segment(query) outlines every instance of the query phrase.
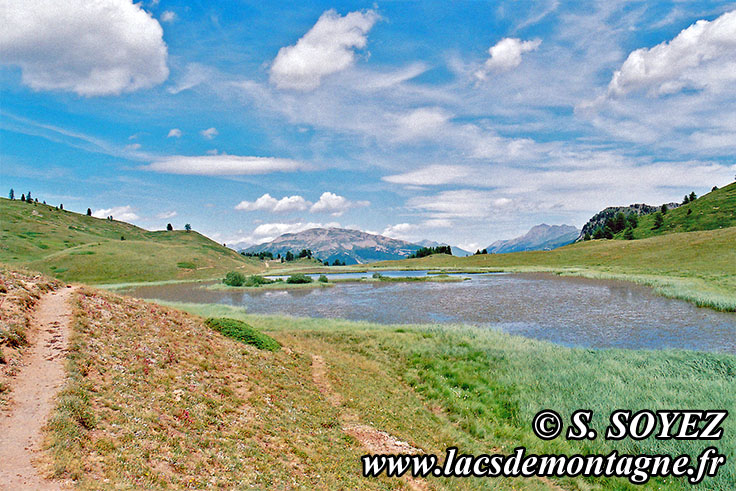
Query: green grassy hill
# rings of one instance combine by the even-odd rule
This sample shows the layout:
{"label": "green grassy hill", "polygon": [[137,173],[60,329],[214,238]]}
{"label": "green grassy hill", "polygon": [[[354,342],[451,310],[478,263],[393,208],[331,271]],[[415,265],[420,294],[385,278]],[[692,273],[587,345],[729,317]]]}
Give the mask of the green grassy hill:
{"label": "green grassy hill", "polygon": [[244,257],[196,232],[174,231],[148,231],[127,223],[96,218],[58,209],[51,206],[0,199],[0,262],[12,265],[20,265],[49,274],[67,281],[82,281],[90,283],[102,283],[211,278],[236,269],[248,273],[261,271],[263,267],[259,260]]}
{"label": "green grassy hill", "polygon": [[[736,181],[722,188],[713,191],[691,202],[669,211],[663,215],[663,226],[654,229],[655,214],[651,214],[640,217],[638,226],[633,231],[634,239],[638,239],[673,233],[726,228],[736,226]],[[614,238],[623,239],[624,233],[620,232]]]}

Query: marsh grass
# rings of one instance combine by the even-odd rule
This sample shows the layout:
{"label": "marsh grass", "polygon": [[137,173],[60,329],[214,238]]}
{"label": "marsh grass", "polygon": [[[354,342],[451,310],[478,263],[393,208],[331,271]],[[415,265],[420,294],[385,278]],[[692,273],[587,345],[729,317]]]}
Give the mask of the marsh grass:
{"label": "marsh grass", "polygon": [[[227,316],[240,318],[293,348],[321,354],[330,364],[332,385],[347,399],[347,405],[365,419],[421,448],[442,453],[450,441],[468,452],[481,453],[495,448],[510,454],[516,446],[523,445],[533,452],[566,453],[656,453],[697,455],[706,447],[714,444],[730,462],[699,488],[724,491],[732,489],[736,479],[733,462],[736,457],[736,419],[726,419],[723,439],[716,442],[681,441],[648,439],[641,441],[606,442],[602,437],[611,411],[618,409],[728,409],[736,407],[736,356],[692,351],[602,350],[568,348],[540,341],[511,336],[498,331],[462,326],[395,326],[336,320],[251,315],[229,306]],[[594,441],[574,442],[560,438],[545,443],[534,436],[529,426],[536,411],[552,408],[566,418],[576,409],[591,409],[594,413],[593,427],[600,436]],[[562,480],[565,486],[575,489],[641,489],[621,480],[610,479]],[[642,489],[691,489],[684,480],[654,479]],[[181,303],[177,306],[203,316],[223,307]],[[466,483],[439,481],[446,487],[482,486],[483,482],[470,480]],[[405,399],[418,394],[425,409],[419,411]]]}
{"label": "marsh grass", "polygon": [[197,283],[204,283],[217,281],[217,278],[204,278],[200,279],[176,280],[145,281],[143,282],[131,282],[111,283],[107,283],[95,285],[96,288],[113,291],[130,289],[142,286],[156,286],[176,284]]}
{"label": "marsh grass", "polygon": [[263,290],[278,290],[301,289],[322,288],[334,286],[334,282],[325,283],[321,282],[303,283],[288,283],[285,281],[275,281],[271,283],[258,285],[233,287],[220,283],[215,283],[207,286],[206,288],[210,290],[225,291],[234,291]]}

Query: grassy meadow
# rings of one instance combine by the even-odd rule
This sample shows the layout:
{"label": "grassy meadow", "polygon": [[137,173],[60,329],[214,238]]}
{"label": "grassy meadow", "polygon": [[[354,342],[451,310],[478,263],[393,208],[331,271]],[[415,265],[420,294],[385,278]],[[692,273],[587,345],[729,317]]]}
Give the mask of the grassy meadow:
{"label": "grassy meadow", "polygon": [[37,203],[31,204],[16,200],[0,199],[0,263],[33,269],[66,281],[77,281],[91,284],[213,278],[233,269],[247,273],[258,272],[264,268],[260,261],[245,257],[193,231],[148,231],[127,223],[96,218]]}
{"label": "grassy meadow", "polygon": [[[510,453],[520,444],[535,452],[568,453],[607,453],[611,451],[638,453],[699,454],[710,442],[659,441],[652,438],[638,442],[629,439],[610,443],[600,438],[590,442],[571,442],[560,438],[547,442],[537,439],[530,430],[531,419],[540,409],[553,408],[565,418],[578,408],[594,410],[593,427],[602,435],[609,413],[615,409],[730,408],[736,404],[736,356],[686,351],[646,351],[573,349],[478,328],[434,325],[396,326],[335,320],[249,315],[243,310],[222,305],[167,304],[204,317],[221,316],[239,319],[275,338],[292,352],[319,354],[329,363],[331,384],[343,395],[344,405],[369,423],[423,450],[442,453],[448,445],[457,445],[465,453],[499,452]],[[536,481],[431,480],[430,484],[440,489],[465,489],[506,487],[524,489],[544,484]],[[636,489],[624,480],[593,479],[567,479],[556,482],[567,489]],[[702,489],[728,490],[736,481],[733,465],[722,468],[717,478],[702,485]],[[724,439],[715,445],[733,461],[736,444],[736,420],[726,422]],[[680,480],[655,479],[642,489],[686,489],[690,486]]]}

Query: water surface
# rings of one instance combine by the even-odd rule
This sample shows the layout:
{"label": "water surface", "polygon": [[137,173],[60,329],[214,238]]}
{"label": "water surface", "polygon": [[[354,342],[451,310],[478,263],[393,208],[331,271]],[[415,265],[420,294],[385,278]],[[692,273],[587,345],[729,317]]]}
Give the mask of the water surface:
{"label": "water surface", "polygon": [[[330,288],[280,290],[266,289],[222,291],[203,288],[202,284],[176,284],[140,287],[124,292],[142,298],[187,302],[224,304],[245,307],[249,313],[280,314],[308,317],[341,318],[391,324],[424,323],[468,324],[498,329],[510,333],[572,346],[647,349],[677,348],[736,353],[736,315],[697,307],[687,302],[658,296],[649,288],[625,282],[593,280],[544,274],[486,274],[469,276],[472,280],[453,283],[416,282],[412,283],[339,283]],[[380,272],[388,276],[421,276],[427,272]],[[332,277],[369,277],[371,273],[344,273]]]}

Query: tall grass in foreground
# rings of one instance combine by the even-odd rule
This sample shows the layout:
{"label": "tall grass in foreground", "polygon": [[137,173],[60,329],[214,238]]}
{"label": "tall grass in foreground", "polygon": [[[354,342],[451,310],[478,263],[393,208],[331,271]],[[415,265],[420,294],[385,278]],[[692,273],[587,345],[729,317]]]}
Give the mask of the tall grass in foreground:
{"label": "tall grass in foreground", "polygon": [[[391,399],[382,395],[371,378],[379,375],[351,371],[356,362],[343,360],[367,359],[380,365],[387,380],[394,376],[421,395],[427,405],[438,408],[452,424],[460,428],[467,439],[459,443],[463,452],[488,452],[495,446],[507,454],[520,444],[535,452],[564,453],[639,453],[686,454],[696,457],[706,446],[715,445],[729,459],[716,478],[706,480],[698,489],[731,490],[736,486],[736,419],[732,416],[725,421],[723,439],[715,442],[682,441],[649,439],[608,442],[602,438],[610,413],[617,409],[729,409],[736,407],[736,358],[732,355],[679,350],[651,351],[578,349],[507,335],[497,331],[461,326],[392,326],[337,320],[292,318],[250,315],[234,307],[189,304],[178,304],[180,308],[202,315],[211,315],[215,312],[242,319],[277,338],[284,344],[306,350],[320,350],[335,371],[332,381],[365,418],[399,434],[412,430],[398,416],[403,409],[391,406]],[[547,442],[539,440],[531,433],[530,422],[538,410],[552,408],[566,419],[576,409],[591,409],[594,413],[593,427],[600,435],[595,441],[573,442],[560,438]],[[590,485],[607,489],[635,488],[622,480],[588,479],[584,482],[568,481],[571,486],[583,489]],[[690,489],[684,480],[656,479],[643,487],[655,489]]]}

